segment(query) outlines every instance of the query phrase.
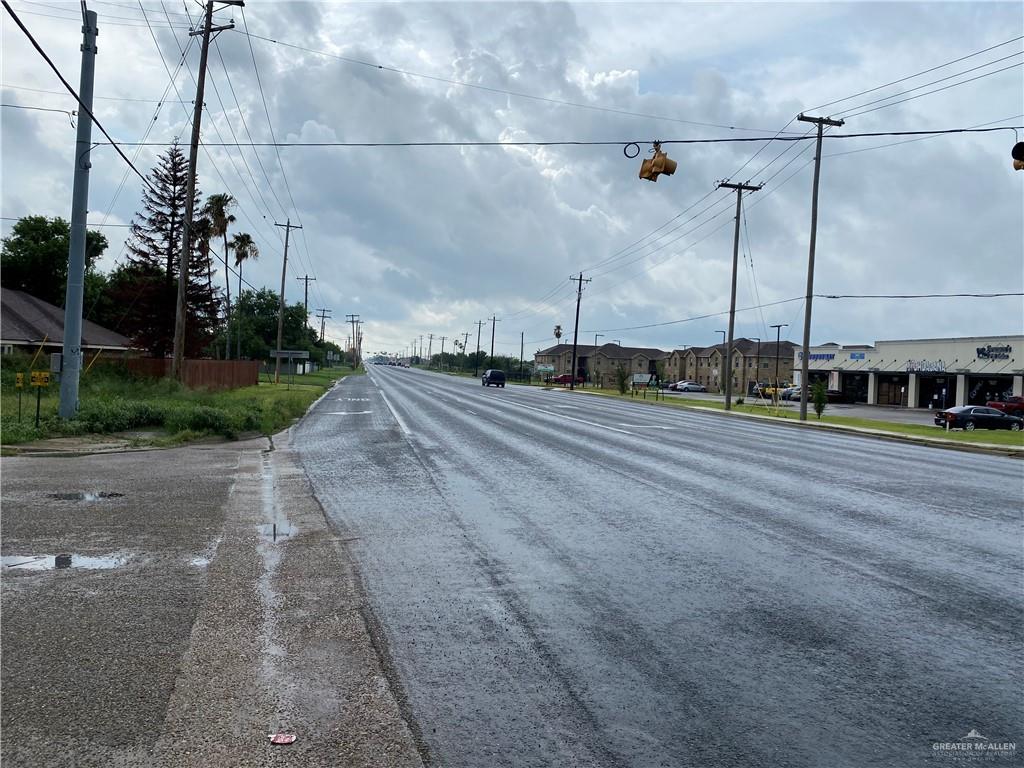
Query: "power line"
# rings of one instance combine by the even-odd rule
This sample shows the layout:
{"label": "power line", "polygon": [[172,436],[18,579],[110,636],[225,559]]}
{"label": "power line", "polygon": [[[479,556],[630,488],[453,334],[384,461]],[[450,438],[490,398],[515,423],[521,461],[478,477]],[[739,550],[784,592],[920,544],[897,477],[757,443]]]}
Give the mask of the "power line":
{"label": "power line", "polygon": [[124,153],[88,107],[82,102],[78,94],[67,81],[53,62],[33,36],[10,5],[6,0],[0,0],[3,6],[37,51],[47,63],[68,91],[76,100],[81,108],[99,129],[122,158],[152,191],[157,192],[145,176],[140,172]]}
{"label": "power line", "polygon": [[982,54],[1024,39],[1023,35],[960,57],[944,63],[898,79],[857,93],[847,97],[803,110],[803,112],[818,112],[830,106],[862,96],[906,81]]}
{"label": "power line", "polygon": [[[577,146],[610,146],[653,145],[655,140],[607,140],[593,141],[571,140],[541,141],[480,141],[472,140],[438,141],[368,142],[277,142],[203,142],[207,146],[236,147],[317,148],[331,148],[452,147],[466,147]],[[1022,130],[1024,126],[1007,126],[991,128],[962,128],[907,131],[887,131],[829,134],[830,139],[870,138],[904,136],[930,136]],[[801,142],[815,140],[814,134],[802,134],[798,136],[772,137],[732,137],[689,139],[660,139],[659,144],[691,145],[741,143],[768,141]],[[171,142],[118,142],[122,146],[170,146]]]}

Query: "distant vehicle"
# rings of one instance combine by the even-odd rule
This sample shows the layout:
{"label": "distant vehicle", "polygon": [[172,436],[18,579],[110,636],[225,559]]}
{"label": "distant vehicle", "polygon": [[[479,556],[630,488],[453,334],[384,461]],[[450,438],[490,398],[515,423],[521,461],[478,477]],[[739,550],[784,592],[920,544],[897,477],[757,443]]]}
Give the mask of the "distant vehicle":
{"label": "distant vehicle", "polygon": [[1024,397],[1018,396],[1010,396],[1001,401],[990,401],[986,403],[986,407],[999,410],[1009,415],[1024,417]]}
{"label": "distant vehicle", "polygon": [[[545,383],[568,385],[572,380],[571,374],[563,374],[556,376],[547,378]],[[577,375],[575,384],[584,384],[584,377]]]}
{"label": "distant vehicle", "polygon": [[504,388],[506,383],[506,376],[504,371],[493,369],[487,369],[482,376],[482,386],[490,386],[492,385]]}
{"label": "distant vehicle", "polygon": [[1008,429],[1014,431],[1020,431],[1024,425],[1024,418],[1009,415],[994,408],[979,406],[956,406],[937,413],[934,418],[935,424],[941,427],[960,428],[970,432],[976,429]]}
{"label": "distant vehicle", "polygon": [[708,392],[705,386],[693,381],[681,381],[676,383],[675,391],[682,392]]}

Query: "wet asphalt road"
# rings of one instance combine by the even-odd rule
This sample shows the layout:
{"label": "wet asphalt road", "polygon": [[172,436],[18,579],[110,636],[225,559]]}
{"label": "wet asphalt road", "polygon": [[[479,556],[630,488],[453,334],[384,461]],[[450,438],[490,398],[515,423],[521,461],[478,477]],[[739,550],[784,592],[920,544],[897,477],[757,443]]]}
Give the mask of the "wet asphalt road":
{"label": "wet asphalt road", "polygon": [[932,743],[957,741],[973,728],[994,741],[1019,743],[1013,766],[1024,758],[1022,553],[1024,464],[1010,459],[757,423],[715,414],[668,411],[578,394],[519,387],[482,388],[477,381],[378,366],[334,389],[296,430],[295,444],[326,512],[360,538],[352,544],[411,716],[435,765],[481,768],[496,766],[906,766],[955,764]]}

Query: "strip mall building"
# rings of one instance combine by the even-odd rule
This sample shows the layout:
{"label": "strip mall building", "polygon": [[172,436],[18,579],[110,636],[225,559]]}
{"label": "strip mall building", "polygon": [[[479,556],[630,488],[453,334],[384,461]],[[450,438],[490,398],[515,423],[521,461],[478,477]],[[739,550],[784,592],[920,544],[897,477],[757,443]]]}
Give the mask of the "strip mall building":
{"label": "strip mall building", "polygon": [[[846,402],[925,408],[943,408],[955,405],[972,405],[1005,398],[1010,395],[1024,395],[1024,336],[980,337],[879,341],[872,345],[848,345],[828,344],[810,348],[809,361],[809,381],[826,380],[829,389],[841,391]],[[794,369],[798,384],[802,361],[802,350],[794,353]]]}

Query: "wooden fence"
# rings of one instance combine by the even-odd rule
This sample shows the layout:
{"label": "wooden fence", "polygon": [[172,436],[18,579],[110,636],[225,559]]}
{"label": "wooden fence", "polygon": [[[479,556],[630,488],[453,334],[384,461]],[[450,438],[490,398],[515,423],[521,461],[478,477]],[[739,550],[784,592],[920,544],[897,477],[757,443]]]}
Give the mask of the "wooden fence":
{"label": "wooden fence", "polygon": [[[224,390],[256,385],[259,379],[260,361],[231,361],[196,359],[185,359],[183,369],[183,383],[190,389]],[[172,361],[168,358],[135,358],[124,361],[128,370],[137,375],[153,378],[162,378],[170,375]]]}

